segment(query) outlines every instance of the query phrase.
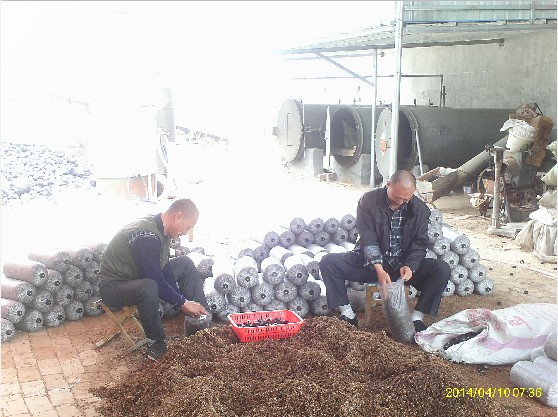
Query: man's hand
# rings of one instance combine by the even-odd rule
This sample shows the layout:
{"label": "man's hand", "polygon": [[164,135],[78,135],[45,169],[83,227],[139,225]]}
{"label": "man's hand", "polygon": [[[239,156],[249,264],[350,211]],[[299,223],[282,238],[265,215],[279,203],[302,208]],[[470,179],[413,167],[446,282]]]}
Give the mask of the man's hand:
{"label": "man's hand", "polygon": [[375,271],[377,272],[378,284],[381,285],[385,285],[389,283],[391,283],[391,279],[388,273],[386,272],[383,269],[379,271]]}
{"label": "man's hand", "polygon": [[207,315],[207,311],[205,309],[200,303],[193,301],[185,301],[185,302],[181,307],[181,311],[187,315],[196,318],[202,315]]}
{"label": "man's hand", "polygon": [[407,281],[412,277],[413,273],[411,269],[407,266],[402,266],[400,269],[400,276],[405,280],[403,281]]}
{"label": "man's hand", "polygon": [[381,263],[373,264],[373,268],[376,273],[379,285],[383,285],[387,284],[391,282],[391,279],[389,275],[383,268]]}

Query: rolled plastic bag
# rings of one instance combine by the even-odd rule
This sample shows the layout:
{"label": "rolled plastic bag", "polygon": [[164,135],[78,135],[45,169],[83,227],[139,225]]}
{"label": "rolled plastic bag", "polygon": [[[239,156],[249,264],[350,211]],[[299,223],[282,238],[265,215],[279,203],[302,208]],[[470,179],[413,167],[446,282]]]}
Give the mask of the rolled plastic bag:
{"label": "rolled plastic bag", "polygon": [[[258,266],[256,261],[252,258],[248,256],[243,256],[236,260],[234,267],[234,274],[237,280],[237,284],[243,287],[247,288],[251,288],[258,283]],[[275,247],[279,249],[279,246]]]}
{"label": "rolled plastic bag", "polygon": [[208,306],[207,310],[213,314],[219,313],[225,309],[227,303],[226,296],[216,291],[214,285],[215,278],[209,277],[204,281],[203,286],[203,290]]}
{"label": "rolled plastic bag", "polygon": [[450,280],[447,281],[446,287],[443,293],[442,294],[443,297],[445,297],[453,295],[455,293],[456,285],[455,283]]}
{"label": "rolled plastic bag", "polygon": [[308,301],[312,301],[318,298],[321,294],[321,287],[314,278],[308,278],[307,282],[303,283],[303,284],[298,286],[298,295],[304,299]]}
{"label": "rolled plastic bag", "polygon": [[544,355],[543,355],[534,359],[532,362],[537,365],[541,368],[544,369],[552,375],[556,375],[557,367],[557,363],[556,361],[551,359]]}
{"label": "rolled plastic bag", "polygon": [[285,310],[289,308],[288,307],[287,303],[285,303],[279,300],[275,299],[273,299],[270,303],[265,306],[264,307],[264,311]]}
{"label": "rolled plastic bag", "polygon": [[308,301],[304,300],[302,297],[298,296],[288,303],[288,309],[295,312],[296,313],[302,318],[303,318],[309,313],[309,309],[310,309]]}
{"label": "rolled plastic bag", "polygon": [[442,223],[443,219],[443,217],[441,211],[435,208],[432,208],[430,209],[431,213],[429,219],[429,224],[436,223]]}
{"label": "rolled plastic bag", "polygon": [[59,305],[54,305],[51,309],[43,314],[43,325],[46,327],[56,327],[60,326],[64,322],[66,315],[65,308]]}
{"label": "rolled plastic bag", "polygon": [[475,250],[470,248],[464,255],[460,255],[460,264],[464,266],[468,269],[470,269],[477,265],[479,263],[480,259],[479,255]]}
{"label": "rolled plastic bag", "polygon": [[28,259],[21,259],[16,261],[3,263],[3,271],[6,277],[7,277],[28,282],[35,286],[43,285],[47,279],[48,275],[48,271],[46,266],[39,262]]}
{"label": "rolled plastic bag", "polygon": [[314,234],[314,244],[316,244],[319,246],[323,247],[328,243],[330,242],[330,234],[323,230]]}
{"label": "rolled plastic bag", "polygon": [[280,239],[280,238],[279,234],[275,231],[270,231],[266,233],[265,233],[264,237],[261,239],[266,246],[270,249],[278,245],[279,245]]}
{"label": "rolled plastic bag", "polygon": [[412,343],[414,339],[415,329],[405,295],[404,282],[404,278],[400,278],[395,282],[380,285],[380,293],[382,300],[382,306],[388,325],[388,327],[394,339],[400,342]]}
{"label": "rolled plastic bag", "polygon": [[450,267],[452,269],[456,267],[459,263],[460,259],[459,260],[459,255],[451,250],[450,250],[444,254],[440,257],[440,259],[447,263]]}
{"label": "rolled plastic bag", "polygon": [[530,358],[531,361],[534,361],[537,357],[541,356],[545,356],[544,347],[545,346],[539,346],[531,351]]}
{"label": "rolled plastic bag", "polygon": [[301,285],[305,283],[309,279],[309,274],[308,270],[303,261],[300,257],[295,255],[290,257],[285,260],[283,264],[285,268],[286,272],[286,278],[291,282],[296,285]]}
{"label": "rolled plastic bag", "polygon": [[547,357],[556,361],[557,357],[557,336],[556,332],[551,332],[548,336],[543,346],[544,352]]}
{"label": "rolled plastic bag", "polygon": [[226,297],[229,303],[234,305],[240,308],[246,307],[251,301],[251,293],[250,289],[237,285],[232,288],[230,293],[226,295]]}
{"label": "rolled plastic bag", "polygon": [[468,237],[461,233],[455,230],[448,226],[442,225],[442,230],[443,236],[447,238],[450,242],[450,249],[454,252],[459,255],[465,254],[470,247],[470,241]]}
{"label": "rolled plastic bag", "polygon": [[442,237],[443,237],[443,232],[441,224],[437,222],[433,222],[428,225],[427,235],[428,237],[428,243],[432,245],[436,242],[436,240]]}
{"label": "rolled plastic bag", "polygon": [[325,295],[321,295],[318,299],[314,300],[309,303],[311,313],[316,316],[323,316],[328,315],[332,312],[329,308],[327,303],[327,299]]}
{"label": "rolled plastic bag", "polygon": [[274,289],[272,285],[264,281],[260,276],[258,283],[254,286],[250,288],[251,296],[251,301],[260,306],[263,307],[270,303],[274,297]]}
{"label": "rolled plastic bag", "polygon": [[53,293],[59,290],[59,288],[63,283],[63,276],[60,272],[55,270],[49,269],[48,272],[46,281],[43,283],[41,287]]}
{"label": "rolled plastic bag", "polygon": [[305,254],[300,254],[299,257],[303,262],[310,276],[316,279],[320,279],[319,261],[314,259],[314,254],[312,257],[304,255]]}
{"label": "rolled plastic bag", "polygon": [[537,365],[529,361],[519,361],[512,366],[510,373],[510,379],[513,385],[528,390],[533,390],[536,398],[543,403],[551,407],[557,407],[557,385],[555,375],[551,376],[549,372],[546,372]]}
{"label": "rolled plastic bag", "polygon": [[71,256],[68,251],[62,250],[55,248],[50,248],[48,249],[44,249],[40,252],[32,252],[28,254],[28,258],[35,261],[39,262],[46,266],[47,268],[56,270],[63,273],[67,271],[67,270],[71,264]]}
{"label": "rolled plastic bag", "polygon": [[481,295],[493,295],[494,285],[493,281],[489,278],[486,278],[481,281],[476,283],[474,283],[474,293]]}
{"label": "rolled plastic bag", "polygon": [[486,267],[483,265],[479,263],[478,263],[468,270],[468,278],[475,283],[482,282],[485,278],[486,280],[487,274]]}
{"label": "rolled plastic bag", "polygon": [[291,302],[297,295],[297,286],[288,280],[284,280],[284,281],[278,284],[273,287],[274,291],[274,298],[280,301],[287,303]]}
{"label": "rolled plastic bag", "polygon": [[237,285],[234,269],[235,261],[233,258],[227,257],[220,257],[215,259],[213,264],[212,269],[214,279],[215,290],[222,294],[230,294]]}
{"label": "rolled plastic bag", "polygon": [[9,320],[12,324],[21,321],[25,313],[26,309],[25,305],[19,301],[1,298],[0,299],[0,304],[1,312],[0,317],[4,319]]}
{"label": "rolled plastic bag", "polygon": [[345,214],[339,221],[339,226],[347,231],[349,231],[350,230],[356,226],[356,218],[351,214]]}
{"label": "rolled plastic bag", "polygon": [[[445,254],[449,251],[450,251],[450,243],[448,239],[444,237],[440,237],[436,239],[434,243],[430,245],[430,249],[439,257],[443,256]],[[461,262],[461,258],[460,256],[460,260]],[[467,265],[463,265],[466,266],[467,268]]]}
{"label": "rolled plastic bag", "polygon": [[462,297],[466,296],[470,296],[473,292],[475,287],[474,288],[474,283],[469,279],[467,278],[460,283],[455,286],[455,294]]}
{"label": "rolled plastic bag", "polygon": [[90,316],[98,316],[104,313],[104,311],[98,303],[102,299],[98,296],[92,296],[85,304],[84,302],[84,307],[85,315]]}
{"label": "rolled plastic bag", "polygon": [[285,276],[285,269],[283,265],[280,260],[274,257],[270,256],[262,261],[261,268],[262,276],[265,281],[272,285],[276,285],[283,281]]}
{"label": "rolled plastic bag", "polygon": [[24,304],[29,304],[34,299],[36,291],[36,287],[29,282],[15,279],[12,279],[5,276],[1,276],[0,281],[0,290],[2,297],[13,300],[18,301]]}
{"label": "rolled plastic bag", "polygon": [[[309,249],[308,250],[306,246],[302,246],[298,244],[290,245],[287,249],[297,255],[303,254],[308,256],[312,258],[314,257],[314,253]],[[313,240],[313,234],[312,236],[312,242]],[[311,244],[313,243],[308,243]]]}
{"label": "rolled plastic bag", "polygon": [[31,332],[40,331],[43,327],[43,313],[35,309],[27,308],[22,320],[15,324],[14,323],[14,327],[19,330]]}
{"label": "rolled plastic bag", "polygon": [[313,219],[307,223],[307,230],[314,234],[323,231],[324,220],[318,217]]}
{"label": "rolled plastic bag", "polygon": [[452,268],[451,271],[450,276],[450,280],[456,285],[461,283],[466,279],[467,279],[469,274],[469,270],[463,266],[459,264]]}
{"label": "rolled plastic bag", "polygon": [[0,338],[1,342],[6,342],[12,339],[15,335],[16,331],[14,325],[11,321],[7,319],[2,318],[0,319],[1,327],[1,336]]}
{"label": "rolled plastic bag", "polygon": [[311,232],[307,230],[303,230],[300,234],[297,235],[296,240],[296,244],[305,248],[310,244],[314,243],[314,236]]}

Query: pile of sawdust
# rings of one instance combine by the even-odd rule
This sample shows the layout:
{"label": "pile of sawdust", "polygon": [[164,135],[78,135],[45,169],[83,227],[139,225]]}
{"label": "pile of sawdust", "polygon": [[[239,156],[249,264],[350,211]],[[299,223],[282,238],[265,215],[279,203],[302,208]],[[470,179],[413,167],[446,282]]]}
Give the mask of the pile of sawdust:
{"label": "pile of sawdust", "polygon": [[307,319],[298,334],[288,339],[240,343],[229,327],[225,326],[203,330],[190,337],[169,342],[169,352],[161,361],[147,364],[144,369],[130,373],[129,377],[113,386],[91,389],[94,394],[104,399],[99,411],[105,416],[194,416],[215,417],[238,416],[254,417],[279,416],[384,416],[450,416],[454,417],[487,416],[496,417],[504,414],[499,405],[489,398],[446,398],[446,388],[468,387],[466,382],[451,368],[451,364],[408,345],[395,342],[383,332],[375,333],[362,332],[334,317],[315,317]]}

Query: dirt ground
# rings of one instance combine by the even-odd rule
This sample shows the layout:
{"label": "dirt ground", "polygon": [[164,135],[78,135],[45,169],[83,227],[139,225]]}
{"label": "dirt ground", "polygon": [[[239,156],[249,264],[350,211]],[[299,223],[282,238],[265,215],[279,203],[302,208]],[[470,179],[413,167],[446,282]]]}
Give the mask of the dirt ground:
{"label": "dirt ground", "polygon": [[[194,232],[194,243],[206,247],[206,253],[215,254],[226,249],[229,243],[256,235],[270,225],[283,224],[294,217],[307,218],[337,216],[355,212],[356,202],[367,187],[335,183],[320,182],[316,179],[272,169],[270,174],[261,174],[267,166],[249,165],[241,166],[230,163],[208,173],[200,184],[179,184],[178,191],[180,195],[188,195],[197,202],[202,214]],[[489,276],[494,282],[494,294],[490,296],[471,295],[467,297],[451,296],[443,299],[438,317],[424,319],[427,325],[466,309],[482,307],[492,309],[504,308],[521,303],[557,303],[556,264],[543,264],[531,253],[522,251],[511,239],[487,234],[490,219],[481,217],[476,209],[470,205],[468,196],[458,192],[438,199],[434,204],[443,214],[443,221],[470,238],[471,246],[481,255],[481,263],[487,267]],[[62,247],[66,244],[108,241],[117,228],[145,213],[161,211],[169,203],[165,201],[154,203],[125,200],[95,193],[82,193],[77,190],[57,202],[38,206],[32,203],[16,208],[2,208],[2,260],[25,254],[32,248],[45,244]],[[129,355],[122,353],[125,341],[118,339],[99,351],[98,363],[87,371],[87,386],[91,388],[125,377],[128,371],[146,366],[144,353],[139,350]],[[453,364],[471,387],[512,387],[509,380],[510,366],[493,366],[483,369],[478,365]],[[64,324],[57,332],[72,331],[72,338],[82,339],[84,344],[91,344],[103,337],[108,323],[106,316],[84,318],[78,322]],[[539,417],[556,416],[556,411],[530,398],[495,398],[505,404],[511,415]],[[165,319],[166,334],[171,338],[183,336],[183,320],[181,316]],[[360,330],[376,332],[389,329],[380,308],[374,314],[372,327]],[[77,406],[75,415],[95,415],[93,407],[96,401],[89,401],[87,411]],[[5,348],[23,336],[17,335]],[[2,354],[2,368],[8,365]]]}

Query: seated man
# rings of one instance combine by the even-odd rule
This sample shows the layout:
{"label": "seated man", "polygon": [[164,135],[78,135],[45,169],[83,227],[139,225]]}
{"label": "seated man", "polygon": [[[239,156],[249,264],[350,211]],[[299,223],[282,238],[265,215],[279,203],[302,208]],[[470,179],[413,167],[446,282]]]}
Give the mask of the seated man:
{"label": "seated man", "polygon": [[158,360],[167,352],[164,330],[158,308],[160,299],[166,301],[187,315],[195,317],[206,314],[207,301],[203,292],[203,283],[191,259],[185,255],[169,259],[171,238],[177,240],[181,235],[185,235],[197,223],[199,212],[194,203],[188,199],[180,199],[174,201],[164,213],[149,215],[123,227],[109,243],[102,257],[99,288],[101,297],[106,305],[117,308],[136,305],[141,322],[147,338],[152,340],[148,343],[147,354],[150,359]]}
{"label": "seated man", "polygon": [[324,256],[320,262],[321,275],[326,287],[326,293],[329,309],[339,307],[341,319],[358,326],[357,318],[349,303],[345,280],[363,283],[373,283],[386,284],[403,276],[407,284],[417,288],[421,292],[412,315],[416,332],[427,329],[422,320],[425,314],[436,316],[439,308],[441,298],[450,276],[450,266],[442,260],[425,258],[428,241],[427,233],[430,214],[428,206],[414,194],[416,187],[416,179],[410,172],[401,170],[394,173],[385,187],[366,192],[360,199],[357,206],[356,224],[359,236],[354,250],[344,253],[332,253]]}

